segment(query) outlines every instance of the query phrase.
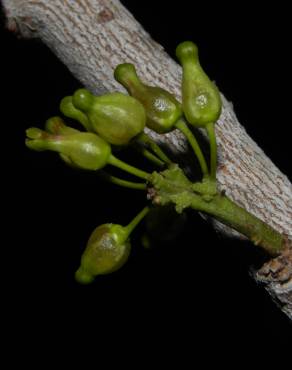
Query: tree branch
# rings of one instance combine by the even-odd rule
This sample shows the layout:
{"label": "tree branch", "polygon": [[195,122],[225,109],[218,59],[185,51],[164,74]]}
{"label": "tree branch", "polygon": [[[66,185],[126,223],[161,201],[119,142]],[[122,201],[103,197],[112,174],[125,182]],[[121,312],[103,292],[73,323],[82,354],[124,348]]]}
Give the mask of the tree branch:
{"label": "tree branch", "polygon": [[[141,77],[150,84],[156,84],[172,92],[180,99],[180,91],[181,69],[149,35],[118,0],[82,0],[73,2],[57,0],[53,1],[39,0],[3,0],[3,5],[6,12],[8,29],[27,37],[37,37],[47,44],[77,78],[94,93],[103,93],[107,91],[122,90],[112,77],[115,66],[123,62],[134,63]],[[225,192],[229,197],[268,224],[287,236],[287,246],[282,255],[266,264],[254,277],[264,283],[266,288],[282,307],[283,311],[292,319],[292,259],[291,255],[292,221],[292,186],[287,177],[281,173],[265,154],[249,136],[237,120],[231,104],[223,97],[223,110],[216,128],[219,151],[219,165],[217,175],[220,190]],[[177,154],[187,157],[187,145],[181,134],[177,131],[166,135],[157,135],[151,131],[151,135],[156,141],[166,145]],[[214,226],[229,235],[239,237],[241,236],[215,221]]]}

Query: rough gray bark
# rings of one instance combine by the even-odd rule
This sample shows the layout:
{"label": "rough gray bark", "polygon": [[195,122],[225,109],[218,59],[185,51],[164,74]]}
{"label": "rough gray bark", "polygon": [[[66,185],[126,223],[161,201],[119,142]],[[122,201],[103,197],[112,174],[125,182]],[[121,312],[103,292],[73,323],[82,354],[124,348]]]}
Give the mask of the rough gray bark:
{"label": "rough gray bark", "polygon": [[[15,0],[3,0],[3,5],[6,12],[8,28],[26,37],[39,37],[65,63],[73,74],[91,91],[99,94],[108,91],[121,90],[121,86],[116,83],[112,76],[113,70],[117,64],[127,61],[135,64],[141,77],[150,84],[157,84],[176,94],[180,99],[180,87],[181,69],[147,33],[118,0],[81,0],[77,1]],[[284,312],[292,319],[292,268],[291,245],[288,240],[292,238],[292,186],[287,177],[283,175],[249,136],[237,120],[231,104],[223,97],[223,110],[216,128],[219,151],[219,166],[217,174],[220,190],[225,190],[228,196],[277,230],[287,236],[287,247],[281,256],[271,261],[255,274],[256,279],[263,282],[266,288],[279,304]],[[178,154],[185,154],[187,150],[185,139],[177,132],[165,135],[150,134],[158,141],[165,144]],[[232,236],[240,236],[235,233],[214,221],[215,227]]]}

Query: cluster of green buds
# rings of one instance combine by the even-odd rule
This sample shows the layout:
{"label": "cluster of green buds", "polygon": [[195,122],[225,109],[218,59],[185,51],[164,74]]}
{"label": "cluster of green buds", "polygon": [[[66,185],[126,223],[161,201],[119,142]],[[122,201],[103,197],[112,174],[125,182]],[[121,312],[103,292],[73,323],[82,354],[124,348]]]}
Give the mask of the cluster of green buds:
{"label": "cluster of green buds", "polygon": [[[142,134],[145,125],[146,117],[144,108],[138,101],[130,96],[124,94],[118,93],[107,94],[102,96],[95,96],[85,89],[79,89],[71,96],[63,98],[60,104],[60,110],[64,116],[74,119],[80,123],[86,131],[81,131],[67,125],[62,118],[57,116],[48,119],[45,125],[45,130],[33,127],[26,131],[27,136],[26,144],[30,149],[38,151],[48,150],[58,152],[61,158],[69,165],[81,169],[98,171],[109,164],[118,167],[147,181],[148,175],[143,171],[141,171],[117,159],[112,153],[112,146],[126,146],[140,134]],[[115,181],[114,177],[110,178]]]}
{"label": "cluster of green buds", "polygon": [[[133,64],[126,63],[118,65],[114,72],[114,77],[127,91],[129,95],[117,92],[96,96],[84,88],[75,91],[73,95],[63,98],[60,103],[60,110],[63,116],[75,120],[81,125],[80,130],[68,126],[59,115],[48,119],[43,130],[34,127],[27,130],[26,144],[30,149],[38,151],[50,150],[58,153],[63,161],[72,167],[85,170],[96,171],[105,179],[122,186],[137,189],[146,190],[154,180],[153,173],[149,173],[125,163],[113,155],[113,147],[125,148],[129,145],[140,148],[140,152],[157,166],[171,168],[175,165],[162,150],[144,131],[145,126],[159,134],[165,134],[177,128],[186,136],[200,163],[204,179],[195,190],[204,192],[213,184],[216,189],[216,144],[214,130],[214,125],[221,112],[221,101],[217,87],[209,79],[199,64],[197,46],[191,42],[184,42],[177,47],[177,56],[183,68],[182,91],[182,105],[175,96],[161,87],[149,86],[141,81]],[[77,281],[84,284],[92,282],[97,275],[105,274],[115,271],[123,265],[128,258],[130,250],[129,236],[136,226],[149,211],[147,206],[128,226],[108,223],[97,227],[90,237],[82,257],[80,266],[75,275]],[[206,129],[210,137],[211,153],[211,163],[209,169],[198,143],[189,125]],[[139,183],[118,178],[101,170],[108,165],[115,166],[143,180]],[[161,215],[166,212],[156,213]]]}
{"label": "cluster of green buds", "polygon": [[[187,41],[178,45],[176,52],[177,57],[181,64],[183,69],[182,88],[182,106],[176,98],[176,97],[161,87],[145,85],[139,78],[134,65],[127,63],[121,64],[117,66],[114,72],[115,79],[125,87],[129,94],[135,98],[144,106],[147,118],[146,123],[147,127],[160,134],[169,132],[177,128],[186,136],[198,159],[204,176],[204,181],[211,181],[215,182],[216,178],[217,153],[214,126],[220,115],[222,105],[219,91],[214,83],[208,77],[200,65],[197,46],[193,42]],[[210,172],[196,138],[188,127],[188,124],[194,127],[205,128],[209,134],[211,149],[211,155]]]}

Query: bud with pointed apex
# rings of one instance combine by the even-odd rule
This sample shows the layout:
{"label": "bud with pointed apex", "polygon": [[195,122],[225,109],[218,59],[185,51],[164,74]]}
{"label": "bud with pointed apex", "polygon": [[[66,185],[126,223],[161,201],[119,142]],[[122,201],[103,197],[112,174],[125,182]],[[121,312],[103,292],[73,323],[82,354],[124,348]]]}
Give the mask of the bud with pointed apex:
{"label": "bud with pointed apex", "polygon": [[70,135],[53,135],[36,128],[31,128],[26,131],[27,136],[26,143],[27,147],[33,150],[40,151],[48,150],[55,151],[65,156],[71,163],[80,168],[90,170],[97,170],[102,168],[106,165],[111,154],[111,148],[109,144],[101,138],[92,133],[78,133]]}
{"label": "bud with pointed apex", "polygon": [[187,41],[178,45],[176,51],[176,55],[180,62],[183,68],[182,89],[182,104],[184,113],[189,123],[197,127],[204,127],[209,123],[217,121],[220,115],[222,104],[220,94],[216,86],[209,78],[203,70],[199,63],[198,50],[197,46],[193,42]]}
{"label": "bud with pointed apex", "polygon": [[141,102],[146,111],[147,118],[146,125],[150,128],[158,133],[165,133],[171,131],[174,127],[175,122],[182,116],[181,106],[174,96],[167,91],[159,87],[149,86],[142,83],[137,75],[135,68],[133,64],[125,63],[117,66],[114,72],[114,78],[127,89],[128,93]]}
{"label": "bud with pointed apex", "polygon": [[65,116],[76,120],[81,123],[84,128],[88,131],[91,131],[91,127],[88,119],[86,115],[80,110],[76,108],[73,104],[72,100],[72,96],[67,96],[62,99],[60,105],[60,110],[64,115]]}
{"label": "bud with pointed apex", "polygon": [[122,225],[108,223],[99,226],[94,230],[89,239],[85,250],[81,258],[81,264],[75,274],[75,278],[79,283],[86,284],[91,283],[97,275],[107,274],[118,270],[127,261],[131,248],[128,236],[128,231]]}
{"label": "bud with pointed apex", "polygon": [[109,143],[115,145],[126,145],[136,136],[144,130],[146,119],[145,111],[142,105],[135,99],[127,95],[120,93],[112,93],[100,96],[94,96],[88,91],[84,89],[80,89],[75,92],[73,96],[73,103],[76,108],[82,110],[88,117],[93,130],[98,133],[101,137]]}

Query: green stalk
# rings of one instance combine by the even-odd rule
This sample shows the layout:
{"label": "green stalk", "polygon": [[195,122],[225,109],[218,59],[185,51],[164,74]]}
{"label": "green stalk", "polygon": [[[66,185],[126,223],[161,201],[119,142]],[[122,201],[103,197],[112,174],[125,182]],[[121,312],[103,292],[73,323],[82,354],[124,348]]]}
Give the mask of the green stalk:
{"label": "green stalk", "polygon": [[175,127],[181,131],[184,134],[192,148],[198,160],[204,177],[208,177],[208,169],[206,161],[199,145],[194,135],[185,122],[181,119],[176,122]]}
{"label": "green stalk", "polygon": [[108,160],[108,164],[112,165],[119,168],[120,169],[133,175],[141,178],[148,181],[150,180],[151,174],[148,173],[135,167],[128,164],[120,160],[113,155],[111,154]]}
{"label": "green stalk", "polygon": [[147,206],[140,212],[139,212],[137,216],[126,226],[123,228],[126,230],[126,234],[129,236],[136,227],[147,214],[149,211],[150,210],[148,206]]}
{"label": "green stalk", "polygon": [[164,205],[170,203],[174,204],[178,213],[182,212],[185,208],[191,208],[197,211],[205,213],[211,216],[242,234],[252,241],[256,245],[262,247],[265,251],[273,256],[279,254],[284,245],[284,236],[267,224],[241,207],[224,195],[216,194],[206,197],[207,193],[198,194],[192,190],[193,184],[186,182],[182,176],[183,172],[177,168],[173,168],[160,173],[153,172],[151,182],[155,190],[155,194],[154,203]]}
{"label": "green stalk", "polygon": [[215,123],[211,122],[206,125],[206,129],[209,137],[210,145],[210,170],[211,178],[212,180],[216,180],[217,159],[217,147],[215,131]]}
{"label": "green stalk", "polygon": [[160,167],[164,167],[164,162],[157,157],[148,150],[145,148],[140,146],[139,144],[135,143],[134,143],[133,147],[146,158],[152,162],[154,164]]}
{"label": "green stalk", "polygon": [[138,183],[121,179],[117,177],[107,173],[104,171],[100,171],[98,175],[107,181],[108,181],[114,184],[124,187],[134,189],[142,190],[146,190],[147,186],[145,183]]}
{"label": "green stalk", "polygon": [[166,155],[162,150],[148,135],[143,132],[137,137],[137,141],[142,143],[148,145],[153,152],[164,162],[167,164],[171,164],[172,162]]}
{"label": "green stalk", "polygon": [[198,206],[197,201],[194,201],[191,206],[193,208],[207,213],[213,216],[220,221],[246,236],[256,245],[260,246],[272,255],[278,255],[284,244],[284,238],[282,234],[278,232],[255,216],[253,215],[243,208],[239,206],[226,196],[216,195],[211,202],[205,202],[200,206]]}

